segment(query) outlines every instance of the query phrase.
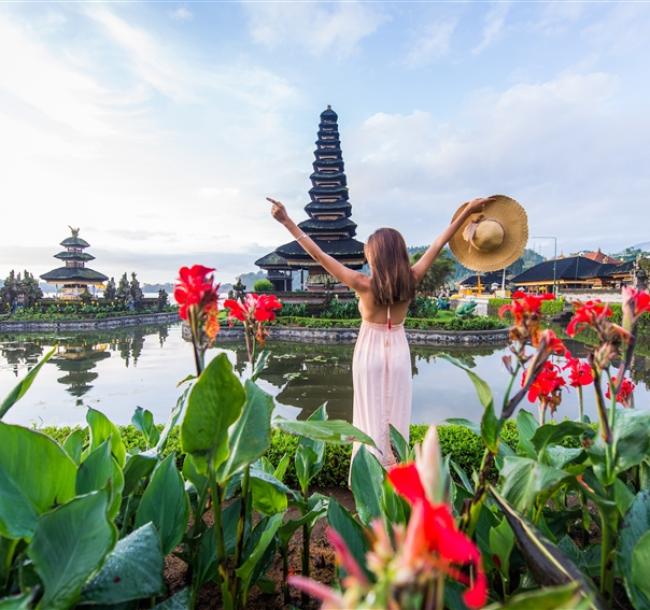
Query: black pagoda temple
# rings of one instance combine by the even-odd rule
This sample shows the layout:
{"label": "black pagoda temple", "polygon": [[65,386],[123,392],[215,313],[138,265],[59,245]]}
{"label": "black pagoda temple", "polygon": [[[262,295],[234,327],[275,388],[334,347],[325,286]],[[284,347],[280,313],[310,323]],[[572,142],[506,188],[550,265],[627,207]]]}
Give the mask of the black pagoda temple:
{"label": "black pagoda temple", "polygon": [[65,262],[65,266],[57,268],[40,276],[44,281],[57,287],[57,297],[65,299],[78,299],[85,290],[103,288],[103,283],[108,280],[107,276],[85,266],[87,262],[94,260],[94,256],[83,251],[91,245],[79,236],[79,228],[70,227],[71,235],[59,243],[66,249],[56,254],[55,258]]}
{"label": "black pagoda temple", "polygon": [[[321,114],[311,179],[310,201],[305,208],[309,218],[297,225],[307,234],[328,254],[352,269],[361,269],[365,263],[364,244],[354,239],[357,225],[350,219],[351,209],[338,128],[338,116],[329,106]],[[255,264],[266,271],[276,290],[284,291],[291,290],[291,270],[308,269],[307,290],[319,291],[332,287],[338,290],[347,290],[346,286],[341,285],[304,251],[300,244],[295,240],[279,247],[273,252],[257,260]]]}

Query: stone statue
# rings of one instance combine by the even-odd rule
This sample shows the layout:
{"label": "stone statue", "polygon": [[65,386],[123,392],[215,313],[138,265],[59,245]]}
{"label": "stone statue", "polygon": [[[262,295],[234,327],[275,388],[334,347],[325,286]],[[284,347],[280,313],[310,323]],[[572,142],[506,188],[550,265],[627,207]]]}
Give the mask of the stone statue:
{"label": "stone statue", "polygon": [[80,230],[80,228],[79,227],[75,228],[69,225],[68,225],[71,231],[72,235],[72,237],[78,237]]}

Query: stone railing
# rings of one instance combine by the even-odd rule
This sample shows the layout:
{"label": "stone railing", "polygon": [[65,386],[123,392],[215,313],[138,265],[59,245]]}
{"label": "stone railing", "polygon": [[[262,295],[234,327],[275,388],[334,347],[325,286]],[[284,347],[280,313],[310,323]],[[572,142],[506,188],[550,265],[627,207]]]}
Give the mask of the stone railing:
{"label": "stone railing", "polygon": [[0,331],[5,332],[68,330],[83,330],[108,329],[150,324],[163,324],[178,321],[178,312],[158,312],[156,313],[137,314],[98,319],[60,320],[56,321],[26,320],[14,320],[0,321]]}

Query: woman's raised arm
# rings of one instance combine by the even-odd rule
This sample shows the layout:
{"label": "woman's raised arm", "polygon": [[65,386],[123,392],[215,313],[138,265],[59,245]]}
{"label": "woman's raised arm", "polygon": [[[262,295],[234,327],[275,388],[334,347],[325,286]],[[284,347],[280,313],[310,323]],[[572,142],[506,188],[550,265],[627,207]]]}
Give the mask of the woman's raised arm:
{"label": "woman's raised arm", "polygon": [[291,234],[307,253],[315,260],[329,273],[337,279],[355,291],[360,291],[369,288],[369,278],[365,275],[357,271],[350,269],[325,252],[305,233],[301,230],[289,216],[284,205],[279,201],[266,197],[273,205],[271,212],[273,217],[279,222],[285,226]]}
{"label": "woman's raised arm", "polygon": [[438,256],[440,252],[456,232],[470,215],[483,210],[490,198],[476,198],[466,203],[465,207],[455,220],[436,238],[418,261],[412,265],[412,269],[416,284],[421,282],[429,269]]}

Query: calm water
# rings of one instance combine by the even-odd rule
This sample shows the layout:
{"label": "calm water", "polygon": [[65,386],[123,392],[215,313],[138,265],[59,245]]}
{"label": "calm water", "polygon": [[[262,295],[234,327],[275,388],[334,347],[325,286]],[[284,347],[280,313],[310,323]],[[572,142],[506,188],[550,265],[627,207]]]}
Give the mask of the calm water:
{"label": "calm water", "polygon": [[[54,344],[59,344],[57,354],[47,363],[29,392],[6,416],[7,421],[35,426],[73,424],[84,422],[86,405],[100,409],[118,423],[127,423],[137,405],[152,410],[158,422],[164,422],[178,395],[176,383],[193,370],[190,345],[182,339],[180,325],[168,325],[81,333],[0,335],[0,397],[5,396],[21,376]],[[328,401],[330,417],[351,419],[352,406],[351,362],[353,346],[283,343],[270,343],[274,356],[259,383],[277,399],[276,413],[289,417],[305,417],[324,401]],[[412,419],[414,423],[438,423],[450,417],[480,418],[481,411],[470,382],[464,373],[439,357],[443,350],[439,348],[412,347],[414,390]],[[499,402],[508,379],[501,361],[505,348],[453,348],[446,350],[489,381]],[[650,406],[650,358],[637,357],[634,374],[637,384],[637,407]],[[236,343],[225,343],[218,349],[211,350],[211,356],[225,350],[240,375],[247,375],[245,350]],[[555,417],[574,416],[577,412],[577,393],[570,391]],[[571,344],[573,354],[582,354],[579,344]],[[595,415],[588,392],[587,413]],[[533,411],[534,405],[525,404]]]}

